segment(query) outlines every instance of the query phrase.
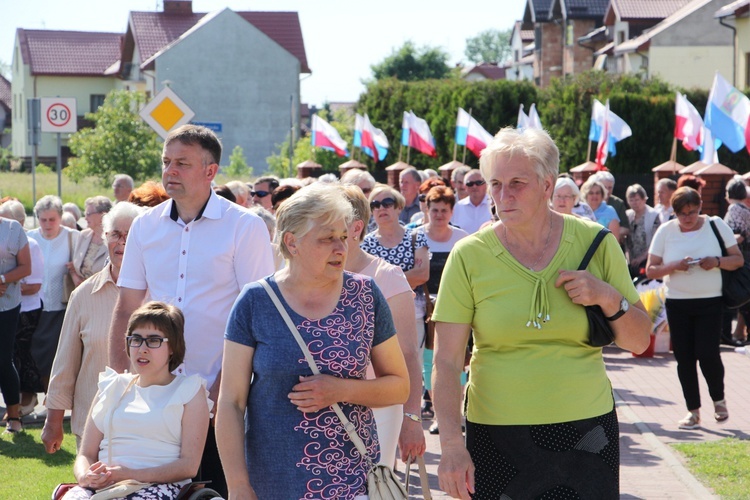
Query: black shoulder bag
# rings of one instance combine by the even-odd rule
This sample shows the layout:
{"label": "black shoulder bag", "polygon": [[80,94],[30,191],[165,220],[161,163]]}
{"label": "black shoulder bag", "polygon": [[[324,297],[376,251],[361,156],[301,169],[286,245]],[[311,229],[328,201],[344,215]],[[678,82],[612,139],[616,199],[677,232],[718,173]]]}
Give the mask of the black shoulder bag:
{"label": "black shoulder bag", "polygon": [[[750,302],[750,264],[745,260],[743,266],[733,271],[728,271],[721,268],[722,282],[722,292],[724,303],[728,308],[733,309],[739,308]],[[725,244],[715,224],[713,219],[709,217],[709,221],[712,229],[720,245],[722,256],[728,256]]]}
{"label": "black shoulder bag", "polygon": [[[585,306],[589,326],[589,344],[593,347],[603,347],[612,344],[615,339],[615,335],[600,306],[595,305]],[[602,241],[610,231],[604,226],[597,234],[580,264],[578,270],[585,270]]]}

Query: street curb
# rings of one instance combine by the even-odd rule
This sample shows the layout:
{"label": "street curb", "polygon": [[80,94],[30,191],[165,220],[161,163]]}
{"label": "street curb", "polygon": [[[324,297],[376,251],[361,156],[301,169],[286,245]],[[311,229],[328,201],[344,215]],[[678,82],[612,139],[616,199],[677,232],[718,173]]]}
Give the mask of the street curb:
{"label": "street curb", "polygon": [[692,492],[693,498],[702,500],[717,499],[718,497],[712,493],[690,473],[676,456],[670,447],[662,442],[652,431],[647,424],[640,419],[630,407],[626,401],[621,397],[616,389],[613,389],[616,407],[636,428],[650,447],[666,464],[679,480],[682,483]]}

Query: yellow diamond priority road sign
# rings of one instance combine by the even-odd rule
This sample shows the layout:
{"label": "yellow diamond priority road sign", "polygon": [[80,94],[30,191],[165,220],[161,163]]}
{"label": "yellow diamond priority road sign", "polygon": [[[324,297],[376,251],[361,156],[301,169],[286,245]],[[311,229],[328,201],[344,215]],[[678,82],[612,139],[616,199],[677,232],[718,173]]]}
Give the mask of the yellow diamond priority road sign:
{"label": "yellow diamond priority road sign", "polygon": [[190,122],[190,121],[196,114],[168,87],[166,87],[158,94],[140,111],[140,115],[162,138],[166,138],[169,132],[174,129]]}

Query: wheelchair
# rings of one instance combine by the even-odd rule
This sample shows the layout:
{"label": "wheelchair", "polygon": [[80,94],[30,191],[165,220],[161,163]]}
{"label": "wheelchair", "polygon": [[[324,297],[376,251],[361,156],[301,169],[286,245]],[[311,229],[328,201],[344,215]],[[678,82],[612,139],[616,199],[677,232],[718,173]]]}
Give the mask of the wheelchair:
{"label": "wheelchair", "polygon": [[[197,481],[186,484],[182,487],[175,500],[205,500],[222,499],[219,493],[212,489],[205,486],[210,481]],[[67,491],[78,485],[75,483],[62,483],[56,487],[52,495],[52,500],[61,500]]]}

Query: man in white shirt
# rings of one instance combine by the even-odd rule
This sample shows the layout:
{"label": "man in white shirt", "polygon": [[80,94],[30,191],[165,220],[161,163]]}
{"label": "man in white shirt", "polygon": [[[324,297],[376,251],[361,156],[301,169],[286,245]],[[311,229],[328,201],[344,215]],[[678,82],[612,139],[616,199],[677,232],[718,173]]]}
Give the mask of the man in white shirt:
{"label": "man in white shirt", "polygon": [[487,188],[486,183],[482,177],[481,172],[477,169],[472,169],[464,176],[464,184],[469,195],[456,203],[451,223],[456,226],[471,234],[475,232],[486,222],[491,220],[490,201],[487,195]]}
{"label": "man in white shirt", "polygon": [[[218,171],[222,144],[211,130],[193,125],[185,125],[170,133],[164,144],[162,160],[162,182],[171,199],[151,209],[134,221],[129,234],[118,284],[120,290],[109,334],[109,365],[120,372],[131,367],[126,354],[125,334],[130,314],[146,300],[159,300],[178,306],[185,315],[186,360],[176,371],[189,375],[197,373],[207,380],[211,399],[215,402],[218,395],[225,328],[230,309],[244,285],[272,273],[274,269],[271,249],[266,227],[261,219],[242,207],[217,196],[211,189],[211,183]],[[227,495],[211,425],[201,467],[202,479],[212,479],[212,488]]]}

